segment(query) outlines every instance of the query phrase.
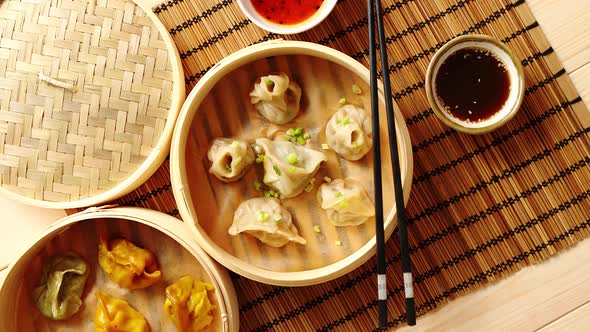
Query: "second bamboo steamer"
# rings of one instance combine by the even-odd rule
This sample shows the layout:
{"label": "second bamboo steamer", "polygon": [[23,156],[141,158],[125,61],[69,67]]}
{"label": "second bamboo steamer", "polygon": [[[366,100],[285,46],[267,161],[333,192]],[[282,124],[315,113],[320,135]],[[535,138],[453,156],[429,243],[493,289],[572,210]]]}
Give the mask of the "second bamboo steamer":
{"label": "second bamboo steamer", "polygon": [[[339,107],[343,98],[349,103],[361,107],[370,112],[369,71],[366,67],[344,54],[331,48],[311,43],[294,41],[273,41],[255,45],[234,53],[217,64],[201,79],[184,104],[174,131],[171,150],[171,177],[174,196],[183,219],[201,247],[218,262],[235,272],[256,281],[275,285],[298,286],[315,284],[339,277],[358,267],[375,253],[375,225],[374,218],[357,227],[335,227],[316,203],[316,190],[281,202],[293,216],[299,234],[308,241],[306,245],[290,243],[279,249],[267,246],[248,235],[231,236],[228,232],[235,211],[239,204],[248,199],[262,196],[262,192],[255,189],[252,183],[260,177],[253,168],[239,181],[225,184],[207,171],[211,165],[207,158],[208,149],[215,138],[228,137],[252,141],[273,131],[299,127],[304,128],[311,134],[311,147],[319,151],[326,142],[324,131],[326,122]],[[249,93],[258,77],[282,71],[302,86],[301,112],[295,119],[285,125],[271,126],[250,103]],[[326,150],[327,162],[323,163],[316,175],[316,189],[325,177],[334,178],[352,177],[361,180],[370,197],[373,198],[372,157],[370,152],[359,161],[353,162],[340,158],[333,150]],[[397,223],[388,142],[387,125],[382,123],[380,130],[383,168],[385,231],[386,238],[390,237]],[[408,132],[399,109],[395,107],[403,189],[406,204],[410,193],[413,167],[411,144]],[[380,90],[380,116],[385,119],[384,98]]]}

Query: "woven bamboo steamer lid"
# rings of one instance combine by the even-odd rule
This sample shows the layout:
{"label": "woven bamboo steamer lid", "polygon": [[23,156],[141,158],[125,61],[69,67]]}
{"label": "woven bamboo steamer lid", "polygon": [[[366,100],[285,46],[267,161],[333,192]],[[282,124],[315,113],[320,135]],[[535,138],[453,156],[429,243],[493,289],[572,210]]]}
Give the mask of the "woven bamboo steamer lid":
{"label": "woven bamboo steamer lid", "polygon": [[[322,150],[318,143],[325,142],[324,125],[338,107],[341,96],[369,110],[369,71],[363,65],[344,54],[328,47],[300,41],[271,41],[248,47],[229,56],[212,68],[197,84],[183,105],[173,136],[170,160],[172,187],[180,214],[202,248],[222,265],[241,275],[263,283],[287,286],[302,286],[320,283],[342,276],[359,266],[375,253],[374,219],[358,227],[335,227],[328,220],[315,201],[315,191],[282,202],[294,217],[299,232],[307,241],[307,245],[290,244],[278,249],[266,246],[249,235],[230,236],[227,231],[232,222],[234,211],[242,201],[262,195],[251,186],[254,180],[261,180],[261,176],[251,169],[241,180],[227,184],[223,183],[208,173],[209,163],[206,155],[212,140],[218,137],[231,137],[251,140],[265,135],[267,124],[251,106],[248,94],[256,78],[272,72],[283,71],[302,85],[304,106],[301,114],[281,129],[303,127],[312,131],[314,148]],[[361,180],[371,196],[372,176],[372,157],[370,153],[358,162],[348,162],[336,157],[333,151],[326,151],[329,159],[316,175],[316,189],[324,175],[334,178],[349,175]],[[391,168],[386,122],[382,121],[380,131],[382,145],[385,225],[386,238],[390,237],[396,225]],[[403,118],[396,105],[396,122],[405,202],[407,203],[411,187],[413,164],[410,137]],[[362,96],[351,93],[353,82],[362,88]],[[381,119],[385,119],[384,99],[381,91],[380,100]],[[321,233],[314,232],[314,225],[321,225]]]}
{"label": "woven bamboo steamer lid", "polygon": [[185,97],[183,73],[177,49],[165,28],[152,12],[128,0],[75,0],[71,1],[41,0],[37,1],[5,0],[0,6],[0,191],[22,202],[41,207],[66,209],[95,205],[120,197],[136,188],[154,173],[166,157],[175,120]]}
{"label": "woven bamboo steamer lid", "polygon": [[[123,207],[119,208],[106,208],[90,208],[84,211],[64,218],[51,226],[24,248],[16,260],[8,266],[5,280],[0,286],[0,331],[18,331],[17,324],[23,324],[24,316],[38,330],[39,326],[44,326],[48,331],[56,328],[46,319],[41,317],[30,300],[30,284],[36,282],[39,276],[30,274],[31,265],[41,265],[44,257],[65,251],[72,250],[89,262],[90,274],[83,297],[83,304],[79,313],[59,324],[58,329],[64,331],[80,329],[80,324],[92,324],[96,307],[91,298],[96,288],[105,288],[110,293],[117,291],[105,284],[98,285],[98,274],[102,274],[95,257],[99,234],[108,234],[126,237],[131,240],[135,237],[140,239],[138,245],[148,248],[156,255],[164,278],[173,273],[181,273],[183,269],[196,270],[215,287],[214,294],[214,320],[208,330],[239,331],[239,313],[237,297],[230,278],[226,270],[210,258],[200,247],[196,245],[179,220],[161,212],[140,208]],[[154,299],[153,295],[141,294],[131,298],[130,304],[147,318],[153,332],[159,330],[152,322],[160,322],[160,329],[167,327],[161,322],[164,320],[163,303]],[[119,289],[121,297],[129,297],[146,290],[138,290],[130,291]],[[161,282],[146,289],[158,287],[158,296],[165,297],[163,289],[166,285]],[[161,258],[166,254],[168,264],[165,265]],[[147,314],[155,312],[157,317],[152,317]],[[23,330],[31,329],[30,325]]]}

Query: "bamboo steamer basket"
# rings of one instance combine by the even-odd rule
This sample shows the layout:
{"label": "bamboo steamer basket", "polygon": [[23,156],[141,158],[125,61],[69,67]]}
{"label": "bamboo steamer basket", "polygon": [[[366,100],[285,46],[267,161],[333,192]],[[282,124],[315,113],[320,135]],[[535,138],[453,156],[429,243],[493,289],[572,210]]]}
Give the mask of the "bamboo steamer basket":
{"label": "bamboo steamer basket", "polygon": [[[206,331],[239,331],[239,314],[238,303],[234,288],[227,271],[211,259],[201,248],[196,245],[179,220],[163,213],[146,209],[128,208],[90,208],[85,211],[69,216],[55,223],[46,230],[22,252],[18,259],[9,266],[0,290],[0,331],[93,331],[92,325],[96,308],[95,291],[100,288],[113,296],[127,300],[131,306],[143,314],[149,322],[151,331],[165,331],[174,330],[172,323],[164,313],[165,287],[185,275],[190,275],[215,285],[214,296],[209,296],[216,307],[213,312],[214,320]],[[68,251],[76,252],[89,263],[90,273],[83,296],[83,304],[79,312],[64,321],[53,321],[43,318],[32,302],[31,295],[32,287],[36,286],[43,260],[48,256],[62,253]],[[101,234],[110,238],[123,237],[153,252],[157,258],[163,277],[162,281],[145,289],[131,290],[123,289],[108,279],[97,263],[97,247]]]}
{"label": "bamboo steamer basket", "polygon": [[[0,93],[0,192],[24,203],[40,207],[66,209],[98,205],[129,193],[147,180],[158,168],[167,156],[175,121],[185,97],[183,72],[178,52],[165,27],[144,3],[135,3],[130,0],[77,0],[67,1],[45,0],[37,1],[7,0],[0,3]],[[58,80],[62,87],[46,80]]]}
{"label": "bamboo steamer basket", "polygon": [[[358,267],[375,253],[375,218],[358,227],[334,227],[317,205],[315,191],[281,202],[291,212],[300,235],[308,241],[306,245],[290,243],[281,248],[272,248],[247,235],[230,236],[228,232],[236,208],[242,201],[263,195],[252,187],[253,181],[262,179],[261,171],[250,170],[240,181],[224,184],[208,172],[210,165],[206,155],[212,140],[218,137],[230,137],[251,140],[275,131],[285,131],[289,128],[303,127],[311,133],[312,148],[322,150],[321,143],[325,143],[324,127],[329,117],[340,107],[339,101],[343,96],[351,103],[370,109],[369,70],[343,53],[321,45],[295,41],[271,41],[248,47],[229,56],[216,65],[200,80],[183,105],[173,136],[171,152],[171,176],[173,192],[181,215],[202,248],[222,265],[241,275],[263,283],[288,286],[301,286],[321,283],[338,277]],[[250,104],[248,95],[257,77],[280,71],[284,72],[301,85],[303,92],[301,113],[291,122],[282,126],[269,125]],[[326,152],[329,160],[321,167],[316,176],[316,189],[326,175],[331,178],[352,177],[360,179],[372,198],[374,194],[372,176],[372,152],[356,163],[340,159],[332,150]],[[383,95],[381,90],[380,99],[382,156],[383,168],[385,236],[390,237],[396,225],[392,175]],[[395,110],[404,196],[406,204],[410,193],[413,166],[411,144],[404,120],[396,105]],[[352,90],[353,83],[361,88],[361,94],[355,94]],[[314,225],[320,226],[320,233],[314,232]]]}

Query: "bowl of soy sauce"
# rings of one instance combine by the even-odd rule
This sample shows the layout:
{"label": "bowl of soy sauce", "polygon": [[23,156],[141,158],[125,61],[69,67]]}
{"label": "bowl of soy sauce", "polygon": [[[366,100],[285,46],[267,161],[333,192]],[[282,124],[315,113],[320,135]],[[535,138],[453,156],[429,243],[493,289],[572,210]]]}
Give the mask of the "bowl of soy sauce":
{"label": "bowl of soy sauce", "polygon": [[482,134],[495,130],[510,120],[516,113],[520,107],[524,96],[524,76],[521,64],[510,49],[500,41],[490,36],[484,35],[471,34],[454,38],[438,50],[433,57],[427,70],[425,86],[429,103],[434,112],[444,123],[458,131],[470,134]]}

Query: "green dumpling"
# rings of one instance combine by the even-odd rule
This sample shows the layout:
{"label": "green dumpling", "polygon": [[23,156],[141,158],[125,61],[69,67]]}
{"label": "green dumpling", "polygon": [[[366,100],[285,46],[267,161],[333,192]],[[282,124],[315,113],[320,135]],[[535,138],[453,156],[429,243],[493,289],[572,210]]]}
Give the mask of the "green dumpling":
{"label": "green dumpling", "polygon": [[61,256],[51,256],[44,265],[42,275],[39,284],[33,291],[33,299],[37,307],[43,315],[50,319],[59,320],[67,318],[75,314],[79,310],[82,303],[81,297],[88,277],[88,265],[84,260],[75,254],[69,252]]}

